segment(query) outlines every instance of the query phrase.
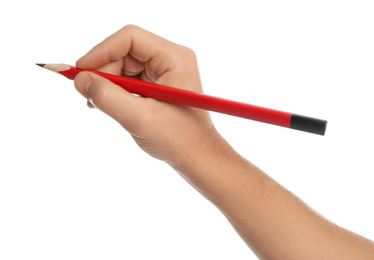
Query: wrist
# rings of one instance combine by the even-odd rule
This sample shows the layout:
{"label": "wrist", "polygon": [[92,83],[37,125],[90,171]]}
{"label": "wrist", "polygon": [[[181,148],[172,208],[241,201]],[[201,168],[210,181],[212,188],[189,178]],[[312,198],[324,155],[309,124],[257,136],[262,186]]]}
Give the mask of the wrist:
{"label": "wrist", "polygon": [[204,131],[201,136],[194,136],[193,140],[189,140],[184,144],[183,149],[179,149],[176,153],[172,161],[167,162],[173,169],[180,173],[184,175],[190,175],[198,169],[199,169],[207,163],[218,158],[224,148],[224,143],[226,142],[223,138],[217,131],[213,126],[208,132]]}
{"label": "wrist", "polygon": [[232,176],[237,169],[248,163],[245,159],[240,156],[214,128],[214,132],[207,137],[201,140],[198,140],[193,147],[185,150],[182,156],[179,156],[180,159],[168,164],[175,170],[192,186],[207,199],[220,208],[222,198],[235,185],[232,181],[237,178]]}

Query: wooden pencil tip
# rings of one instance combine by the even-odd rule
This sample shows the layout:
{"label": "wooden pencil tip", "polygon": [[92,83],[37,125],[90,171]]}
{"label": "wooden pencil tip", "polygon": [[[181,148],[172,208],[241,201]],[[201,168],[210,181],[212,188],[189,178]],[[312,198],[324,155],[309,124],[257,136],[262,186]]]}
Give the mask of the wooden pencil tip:
{"label": "wooden pencil tip", "polygon": [[36,63],[36,65],[37,65],[44,68],[44,66],[47,64]]}

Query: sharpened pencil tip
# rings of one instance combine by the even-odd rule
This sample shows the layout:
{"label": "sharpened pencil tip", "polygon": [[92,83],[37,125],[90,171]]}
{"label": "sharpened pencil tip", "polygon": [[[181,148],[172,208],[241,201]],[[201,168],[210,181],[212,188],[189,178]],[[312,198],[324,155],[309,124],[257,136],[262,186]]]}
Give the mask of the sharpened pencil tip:
{"label": "sharpened pencil tip", "polygon": [[47,64],[36,63],[36,65],[41,66],[39,67],[43,67]]}

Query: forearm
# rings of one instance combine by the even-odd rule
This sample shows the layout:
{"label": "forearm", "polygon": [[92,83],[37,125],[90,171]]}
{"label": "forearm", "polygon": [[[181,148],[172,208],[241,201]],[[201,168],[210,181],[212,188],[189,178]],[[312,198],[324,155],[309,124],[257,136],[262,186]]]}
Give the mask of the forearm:
{"label": "forearm", "polygon": [[368,240],[339,227],[325,219],[255,166],[243,158],[237,153],[217,134],[215,141],[204,143],[192,153],[186,152],[185,164],[174,165],[175,169],[193,186],[210,201],[219,208],[247,244],[262,259],[374,259],[374,245]]}

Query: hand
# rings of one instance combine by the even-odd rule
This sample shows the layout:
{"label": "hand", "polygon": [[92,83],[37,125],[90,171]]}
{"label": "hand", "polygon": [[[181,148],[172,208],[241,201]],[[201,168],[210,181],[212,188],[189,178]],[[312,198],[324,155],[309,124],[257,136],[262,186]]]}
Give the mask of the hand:
{"label": "hand", "polygon": [[[207,112],[189,107],[167,103],[144,97],[135,96],[104,78],[90,72],[81,72],[75,79],[75,86],[80,93],[88,99],[88,105],[99,109],[110,116],[122,125],[131,135],[139,146],[151,156],[167,162],[173,166],[183,163],[183,159],[193,154],[206,151],[214,143],[218,135]],[[128,25],[103,41],[76,62],[77,68],[98,70],[103,72],[131,77],[164,85],[198,92],[202,91],[195,54],[190,49],[173,43],[133,25]]]}

